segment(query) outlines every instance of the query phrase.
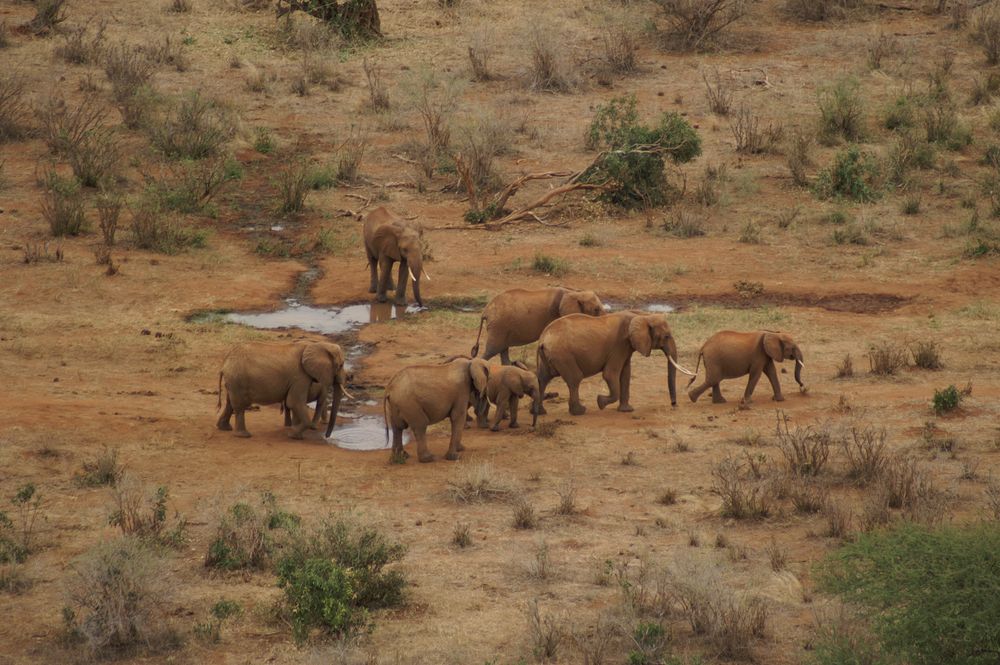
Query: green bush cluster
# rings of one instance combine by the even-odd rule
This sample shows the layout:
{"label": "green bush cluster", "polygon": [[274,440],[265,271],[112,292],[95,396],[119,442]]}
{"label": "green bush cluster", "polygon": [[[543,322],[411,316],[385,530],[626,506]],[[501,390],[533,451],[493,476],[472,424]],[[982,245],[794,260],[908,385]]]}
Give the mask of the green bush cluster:
{"label": "green bush cluster", "polygon": [[870,202],[880,197],[880,170],[874,158],[861,150],[856,146],[851,146],[836,155],[834,165],[820,172],[815,187],[816,194],[821,198],[846,198],[860,202]]}
{"label": "green bush cluster", "polygon": [[932,402],[932,408],[937,415],[942,415],[958,408],[963,398],[962,394],[955,385],[950,385],[942,390],[935,390]]}
{"label": "green bush cluster", "polygon": [[667,203],[674,192],[665,175],[665,158],[677,164],[689,162],[701,154],[701,139],[691,125],[680,115],[672,112],[662,114],[654,126],[640,124],[635,95],[613,98],[608,104],[599,106],[586,135],[586,144],[589,149],[603,150],[600,156],[581,177],[581,181],[605,186],[601,199],[624,208],[653,207]]}

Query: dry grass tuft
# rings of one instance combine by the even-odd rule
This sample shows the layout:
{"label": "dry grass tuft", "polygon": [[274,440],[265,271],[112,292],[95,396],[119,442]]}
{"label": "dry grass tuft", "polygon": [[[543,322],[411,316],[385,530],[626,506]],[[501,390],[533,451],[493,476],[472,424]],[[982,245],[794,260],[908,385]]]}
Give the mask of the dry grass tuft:
{"label": "dry grass tuft", "polygon": [[517,495],[517,491],[509,477],[497,471],[492,464],[487,462],[479,464],[461,464],[455,474],[455,478],[448,481],[448,493],[453,500],[458,503],[474,503],[496,501],[509,501]]}
{"label": "dry grass tuft", "polygon": [[78,475],[78,480],[82,485],[91,486],[107,485],[112,486],[116,485],[124,474],[124,467],[119,461],[117,448],[109,448],[105,447],[101,453],[90,459],[84,461],[82,467],[82,473]]}
{"label": "dry grass tuft", "polygon": [[536,512],[533,505],[525,497],[521,496],[515,500],[512,511],[512,523],[514,528],[524,530],[529,529],[533,529],[537,526],[538,520]]}
{"label": "dry grass tuft", "polygon": [[571,92],[579,86],[579,79],[574,69],[574,64],[568,59],[557,28],[546,21],[542,20],[531,23],[526,29],[524,50],[529,57],[526,80],[527,86],[532,90],[540,92],[565,93]]}
{"label": "dry grass tuft", "polygon": [[527,613],[528,627],[532,645],[533,655],[540,661],[556,660],[561,646],[566,636],[566,632],[560,619],[551,614],[542,616],[537,598],[528,604]]}
{"label": "dry grass tuft", "polygon": [[856,425],[851,428],[851,437],[842,439],[842,445],[847,464],[847,476],[862,487],[879,479],[885,471],[888,461],[886,445],[887,431],[883,428],[876,428],[871,425]]}
{"label": "dry grass tuft", "polygon": [[777,445],[785,459],[790,473],[796,476],[818,476],[829,459],[831,443],[835,440],[829,424],[815,425],[790,429],[788,423],[789,417],[779,410],[776,415],[777,421],[776,429]]}
{"label": "dry grass tuft", "polygon": [[556,488],[556,492],[559,498],[559,503],[556,509],[556,513],[562,515],[572,515],[578,512],[576,501],[577,488],[574,481],[570,479],[561,484]]}
{"label": "dry grass tuft", "polygon": [[842,538],[846,537],[850,530],[852,519],[852,512],[848,509],[836,503],[828,502],[824,512],[827,522],[827,527],[825,533],[827,537]]}
{"label": "dry grass tuft", "polygon": [[871,373],[880,376],[894,375],[907,366],[909,353],[905,347],[888,341],[883,341],[869,346],[868,356]]}
{"label": "dry grass tuft", "polygon": [[769,486],[760,479],[758,470],[751,466],[749,474],[743,462],[732,458],[727,458],[721,462],[712,470],[713,482],[712,492],[720,496],[722,500],[721,512],[723,516],[739,519],[760,519],[768,516],[772,509],[772,498]]}

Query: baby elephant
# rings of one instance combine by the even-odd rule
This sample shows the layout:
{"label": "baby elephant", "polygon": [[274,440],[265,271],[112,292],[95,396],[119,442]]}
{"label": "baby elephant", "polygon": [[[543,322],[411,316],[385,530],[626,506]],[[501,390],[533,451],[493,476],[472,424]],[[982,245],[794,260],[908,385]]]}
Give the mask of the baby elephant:
{"label": "baby elephant", "polygon": [[754,332],[721,331],[712,336],[700,349],[698,363],[704,359],[706,378],[701,385],[690,388],[697,377],[692,378],[688,385],[690,399],[694,402],[711,386],[714,403],[725,403],[719,385],[721,380],[736,378],[750,374],[743,400],[748,403],[762,372],[766,374],[773,389],[773,401],[784,401],[775,365],[785,360],[796,360],[794,379],[802,388],[801,370],[804,366],[802,352],[789,334],[768,331]]}
{"label": "baby elephant", "polygon": [[435,457],[427,450],[426,431],[428,426],[448,418],[451,422],[451,439],[446,459],[455,461],[463,448],[461,438],[470,401],[476,406],[477,414],[488,408],[486,393],[489,374],[488,364],[484,360],[459,357],[445,363],[434,365],[417,365],[404,368],[395,374],[386,387],[383,406],[385,414],[387,439],[390,426],[393,432],[392,447],[392,460],[402,460],[408,456],[403,450],[402,433],[409,426],[417,443],[418,458],[420,462],[431,462]]}
{"label": "baby elephant", "polygon": [[[541,397],[537,376],[522,363],[516,360],[513,365],[493,366],[490,370],[487,387],[488,401],[496,406],[493,422],[489,429],[499,432],[501,420],[506,416],[509,408],[510,419],[509,428],[517,428],[518,406],[520,398],[528,394],[532,399],[532,427],[536,427],[538,410],[541,404]],[[479,428],[487,428],[488,410],[477,411],[477,420]]]}

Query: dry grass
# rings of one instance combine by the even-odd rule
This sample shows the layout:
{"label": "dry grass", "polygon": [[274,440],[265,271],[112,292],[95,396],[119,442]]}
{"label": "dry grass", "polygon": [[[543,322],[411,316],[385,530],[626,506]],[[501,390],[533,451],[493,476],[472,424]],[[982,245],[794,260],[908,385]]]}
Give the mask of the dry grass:
{"label": "dry grass", "polygon": [[492,61],[495,54],[495,34],[493,28],[484,24],[474,31],[470,36],[468,48],[468,53],[473,80],[482,82],[489,81],[495,78],[492,66]]}
{"label": "dry grass", "polygon": [[79,483],[88,486],[95,486],[104,485],[113,486],[117,484],[125,472],[124,466],[119,461],[119,448],[109,448],[105,447],[102,452],[90,459],[84,461],[82,467],[82,473],[78,475]]}
{"label": "dry grass", "polygon": [[756,469],[751,468],[749,475],[745,464],[733,458],[727,458],[715,466],[712,471],[713,483],[712,492],[721,497],[722,501],[721,515],[738,519],[760,519],[768,516],[772,509],[772,497],[768,485],[761,480]]}
{"label": "dry grass", "polygon": [[813,514],[821,512],[825,509],[829,501],[829,493],[825,488],[816,485],[814,481],[801,480],[790,485],[788,493],[795,511],[800,514]]}
{"label": "dry grass", "polygon": [[141,127],[146,120],[153,104],[152,97],[148,88],[154,69],[154,64],[142,50],[123,42],[107,49],[105,56],[105,72],[112,87],[112,96],[122,115],[124,124],[132,130]]}
{"label": "dry grass", "polygon": [[988,65],[992,66],[1000,64],[1000,8],[993,3],[979,9],[973,18],[971,29],[972,38],[982,49]]}
{"label": "dry grass", "polygon": [[884,428],[876,428],[871,425],[856,425],[851,428],[851,435],[842,439],[842,446],[847,466],[847,476],[860,485],[867,485],[879,479],[885,471],[889,460],[886,446],[887,432]]}
{"label": "dry grass", "polygon": [[847,353],[837,367],[836,378],[850,378],[854,376],[853,360],[850,353]]}
{"label": "dry grass", "polygon": [[769,122],[766,126],[762,126],[760,119],[748,104],[742,104],[733,116],[730,122],[730,128],[734,139],[737,152],[747,154],[773,153],[781,142],[784,131],[782,125]]}
{"label": "dry grass", "polygon": [[106,21],[102,20],[96,23],[96,27],[92,33],[90,21],[84,24],[68,30],[63,33],[63,43],[55,48],[55,54],[69,63],[80,65],[96,64],[100,59],[104,48]]}
{"label": "dry grass", "polygon": [[104,246],[109,248],[114,245],[121,211],[124,204],[124,199],[120,193],[112,191],[101,191],[95,201],[95,206],[98,216],[98,220]]}
{"label": "dry grass", "polygon": [[537,526],[538,518],[534,506],[523,496],[519,496],[514,502],[512,509],[512,524],[514,528],[524,530],[533,529]]}
{"label": "dry grass", "polygon": [[533,655],[540,661],[556,660],[561,646],[566,638],[566,632],[561,620],[552,614],[542,615],[539,607],[538,600],[534,599],[528,604],[527,613],[528,629],[532,647]]}
{"label": "dry grass", "polygon": [[458,522],[455,526],[452,535],[452,544],[459,548],[463,549],[472,545],[472,538],[469,524],[465,522]]}
{"label": "dry grass", "polygon": [[829,424],[813,425],[791,429],[788,424],[789,418],[782,411],[778,411],[776,431],[777,443],[791,474],[797,476],[818,476],[828,461],[834,437]]}
{"label": "dry grass", "polygon": [[311,190],[310,167],[303,159],[287,166],[277,174],[275,182],[279,192],[279,198],[278,211],[283,214],[295,214],[300,212],[304,209],[306,198]]}
{"label": "dry grass", "polygon": [[577,487],[574,481],[570,479],[559,485],[555,490],[559,498],[559,503],[556,509],[556,513],[562,515],[572,515],[577,513],[578,509],[576,503]]}
{"label": "dry grass", "polygon": [[377,113],[389,110],[391,105],[388,90],[382,79],[382,75],[381,68],[377,62],[369,61],[366,57],[363,61],[363,67],[368,87],[369,97],[369,106],[371,110]]}
{"label": "dry grass", "polygon": [[704,70],[702,73],[702,78],[704,82],[706,90],[706,98],[708,102],[710,110],[717,115],[724,116],[728,115],[732,106],[734,91],[730,83],[722,79],[718,68],[714,68],[714,75],[710,78]]}
{"label": "dry grass", "polygon": [[35,16],[22,26],[24,30],[38,36],[46,36],[52,33],[60,24],[66,20],[66,0],[35,0]]}
{"label": "dry grass", "polygon": [[108,111],[99,93],[86,93],[77,105],[72,106],[62,97],[51,98],[36,112],[41,122],[45,139],[51,151],[68,162],[77,180],[85,187],[96,187],[110,184],[116,176],[121,158],[122,148],[115,128],[108,124]]}
{"label": "dry grass", "polygon": [[731,25],[745,16],[748,11],[750,3],[746,0],[654,0],[661,10],[666,20],[664,31],[665,44],[670,48],[689,51],[703,50],[724,44],[724,36]]}
{"label": "dry grass", "polygon": [[907,366],[909,353],[906,348],[902,346],[889,341],[883,341],[869,346],[868,355],[871,373],[876,375],[883,376],[895,375]]}
{"label": "dry grass", "polygon": [[84,230],[86,221],[80,187],[75,179],[62,178],[51,170],[46,176],[45,185],[41,206],[41,214],[44,220],[48,223],[50,231],[55,237],[80,235]]}
{"label": "dry grass", "polygon": [[457,503],[475,503],[497,501],[508,501],[514,498],[518,493],[509,477],[497,471],[490,462],[476,464],[461,464],[447,484],[447,490],[450,497]]}
{"label": "dry grass", "polygon": [[941,347],[936,341],[921,341],[913,344],[910,349],[914,365],[919,368],[931,370],[938,370],[943,368],[943,364],[940,357]]}
{"label": "dry grass", "polygon": [[838,538],[843,538],[847,536],[850,531],[853,516],[851,510],[837,503],[832,502],[828,502],[824,514],[826,518],[826,528],[825,535],[829,537]]}
{"label": "dry grass", "polygon": [[523,51],[528,55],[529,59],[527,66],[526,83],[531,90],[539,92],[568,93],[579,87],[579,80],[572,63],[568,60],[565,49],[561,47],[563,41],[557,28],[547,21],[539,20],[530,23],[525,32],[525,42]]}

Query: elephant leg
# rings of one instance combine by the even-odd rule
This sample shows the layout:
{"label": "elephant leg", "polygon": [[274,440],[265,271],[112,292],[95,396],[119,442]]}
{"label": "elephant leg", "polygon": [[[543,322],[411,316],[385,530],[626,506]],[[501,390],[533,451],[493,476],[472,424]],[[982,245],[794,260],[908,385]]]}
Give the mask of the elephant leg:
{"label": "elephant leg", "polygon": [[603,377],[608,388],[609,392],[609,396],[601,395],[597,395],[597,402],[599,409],[603,410],[606,406],[615,402],[620,398],[620,382],[622,370],[610,366],[606,366],[603,372]]}
{"label": "elephant leg", "polygon": [[750,403],[752,400],[752,395],[759,379],[762,373],[762,368],[752,368],[749,377],[747,385],[745,390],[743,399],[744,403]]}
{"label": "elephant leg", "polygon": [[309,416],[308,409],[305,403],[297,400],[291,407],[294,415],[295,422],[295,426],[288,438],[297,439],[302,439],[305,430],[311,428],[315,429],[315,425],[312,422]]}
{"label": "elephant leg", "polygon": [[518,428],[519,426],[517,421],[519,400],[518,396],[512,394],[509,399],[509,405],[510,419],[509,428]]}
{"label": "elephant leg", "polygon": [[506,415],[511,395],[510,391],[505,387],[501,387],[497,395],[496,402],[496,409],[493,422],[490,428],[494,432],[499,431],[501,422]]}
{"label": "elephant leg", "polygon": [[220,412],[217,422],[217,429],[224,431],[231,431],[233,426],[229,423],[233,414],[233,409],[227,393],[225,403]]}
{"label": "elephant leg", "polygon": [[451,434],[449,448],[445,457],[447,460],[454,461],[459,459],[459,453],[465,449],[461,442],[464,420],[464,411],[459,411],[458,409],[454,409],[451,415]]}
{"label": "elephant leg", "polygon": [[506,348],[501,351],[500,355],[501,357],[501,361],[503,365],[511,365],[512,363],[510,359],[509,352],[509,348]]}
{"label": "elephant leg", "polygon": [[398,462],[402,462],[410,456],[403,448],[403,437],[404,427],[398,427],[394,425],[392,426],[393,434],[391,460]]}
{"label": "elephant leg", "polygon": [[711,386],[712,390],[712,399],[713,403],[726,403],[727,401],[722,395],[720,387],[720,384],[717,382]]}
{"label": "elephant leg", "polygon": [[282,403],[281,408],[283,415],[284,423],[284,427],[290,427],[293,423],[292,418],[292,414],[288,407],[286,403]]}
{"label": "elephant leg", "polygon": [[630,404],[630,392],[631,370],[631,360],[629,359],[625,364],[621,372],[620,393],[620,399],[618,411],[623,412],[630,412],[634,411]]}
{"label": "elephant leg", "polygon": [[391,271],[393,262],[390,258],[382,256],[379,260],[379,268],[380,274],[376,297],[377,302],[386,302],[387,298],[386,294],[389,288],[389,284],[391,280]]}
{"label": "elephant leg", "polygon": [[549,382],[559,374],[552,370],[543,356],[539,355],[538,366],[536,371],[539,384],[539,388],[541,397],[538,401],[537,415],[544,415],[548,413],[542,404],[546,394],[546,388]]}
{"label": "elephant leg", "polygon": [[584,378],[582,373],[577,366],[565,369],[561,374],[569,389],[569,411],[571,415],[578,416],[586,413],[586,408],[582,405],[579,394],[580,384]]}
{"label": "elephant leg", "polygon": [[[487,361],[498,354],[501,354],[501,359],[503,359],[503,354],[508,353],[507,348],[500,345],[488,338],[485,345],[485,349],[482,358]],[[508,362],[503,364],[509,364]]]}
{"label": "elephant leg", "polygon": [[376,293],[378,289],[378,271],[377,269],[378,261],[377,257],[368,254],[368,258],[370,270],[370,282],[369,293]]}
{"label": "elephant leg", "polygon": [[401,306],[406,306],[406,294],[408,278],[408,263],[405,259],[398,262],[398,273],[395,300],[395,304]]}
{"label": "elephant leg", "polygon": [[772,399],[779,402],[785,399],[782,394],[780,384],[774,361],[769,361],[765,367],[765,372],[771,384],[773,391],[773,395]]}
{"label": "elephant leg", "polygon": [[235,436],[242,438],[250,438],[251,434],[247,431],[245,421],[245,408],[234,408],[236,427]]}
{"label": "elephant leg", "polygon": [[426,463],[433,462],[435,458],[428,450],[426,438],[426,425],[415,425],[411,424],[411,430],[415,439],[417,444],[418,460],[422,463]]}

